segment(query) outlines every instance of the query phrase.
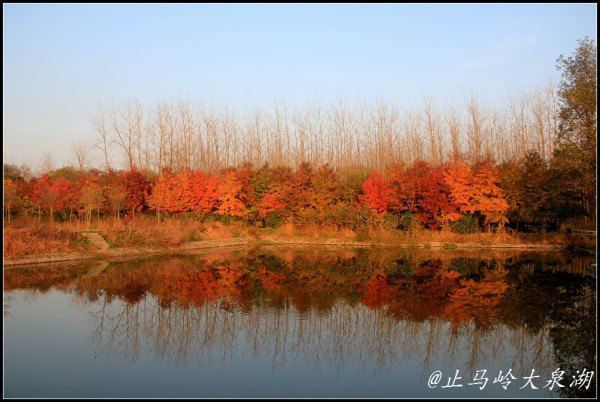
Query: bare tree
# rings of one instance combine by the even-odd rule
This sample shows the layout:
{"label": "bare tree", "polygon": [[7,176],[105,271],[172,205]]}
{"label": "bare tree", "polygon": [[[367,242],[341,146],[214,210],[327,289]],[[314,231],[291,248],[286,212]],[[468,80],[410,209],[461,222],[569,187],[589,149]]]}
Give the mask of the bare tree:
{"label": "bare tree", "polygon": [[315,164],[329,163],[340,171],[350,168],[377,169],[382,170],[391,164],[424,159],[433,164],[443,163],[447,159],[464,155],[474,163],[487,155],[502,160],[520,158],[533,147],[546,157],[552,152],[557,124],[556,94],[550,82],[545,87],[515,95],[509,94],[508,102],[498,107],[482,106],[475,96],[471,96],[462,107],[437,105],[431,96],[424,96],[417,108],[401,110],[391,101],[359,102],[351,106],[340,99],[325,106],[321,99],[305,104],[275,102],[270,109],[257,108],[247,113],[237,113],[231,106],[185,100],[160,101],[152,108],[144,108],[139,102],[130,100],[106,110],[100,108],[91,122],[97,137],[94,145],[102,154],[106,169],[110,169],[112,160],[118,156],[125,166],[159,170],[165,167],[175,170],[196,169],[214,170],[247,162],[257,165],[267,163],[278,166],[295,166],[305,161]]}
{"label": "bare tree", "polygon": [[45,152],[42,156],[39,166],[40,166],[40,171],[43,173],[51,173],[55,168],[55,160],[53,155],[49,152]]}
{"label": "bare tree", "polygon": [[89,151],[89,144],[84,140],[80,141],[76,141],[71,144],[74,159],[79,171],[81,172],[85,171],[86,167],[88,163]]}
{"label": "bare tree", "polygon": [[96,134],[96,139],[94,145],[102,154],[104,161],[104,166],[107,171],[111,170],[110,151],[110,145],[112,144],[112,140],[108,131],[106,125],[105,115],[103,110],[99,104],[96,116],[92,117],[91,121],[92,127]]}
{"label": "bare tree", "polygon": [[141,157],[142,114],[143,115],[142,107],[139,102],[132,100],[127,100],[121,109],[112,108],[110,114],[111,125],[115,135],[114,141],[123,151],[126,159],[128,168],[133,168],[139,165]]}

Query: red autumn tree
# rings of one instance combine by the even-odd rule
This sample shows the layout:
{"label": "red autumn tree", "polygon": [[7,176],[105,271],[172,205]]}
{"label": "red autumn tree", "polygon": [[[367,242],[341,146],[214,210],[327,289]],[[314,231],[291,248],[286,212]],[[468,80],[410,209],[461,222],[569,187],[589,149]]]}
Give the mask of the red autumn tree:
{"label": "red autumn tree", "polygon": [[481,213],[484,217],[485,224],[488,228],[492,225],[502,225],[507,222],[506,217],[509,207],[509,205],[505,198],[504,193],[499,186],[500,180],[498,172],[491,159],[486,159],[475,166],[474,171],[471,202],[471,211]]}
{"label": "red autumn tree", "polygon": [[199,171],[192,173],[188,178],[188,181],[184,195],[186,205],[188,210],[196,212],[201,212],[205,214],[212,212],[216,207],[220,193],[220,180],[215,175],[206,175]]}
{"label": "red autumn tree", "polygon": [[414,167],[411,169],[402,164],[397,164],[388,169],[390,192],[391,196],[390,205],[390,210],[397,213],[412,212],[416,212],[417,203],[418,185],[417,183],[419,178],[418,172]]}
{"label": "red autumn tree", "polygon": [[374,210],[376,214],[382,216],[386,214],[389,206],[392,201],[392,197],[391,190],[386,180],[382,178],[379,172],[375,171],[363,182],[362,189],[362,195],[359,199],[360,203]]}
{"label": "red autumn tree", "polygon": [[269,213],[284,210],[286,207],[286,195],[284,191],[276,191],[265,194],[258,204],[258,210],[260,218],[265,218]]}
{"label": "red autumn tree", "polygon": [[423,224],[430,229],[439,229],[445,221],[447,216],[453,212],[454,208],[450,199],[450,193],[444,182],[443,170],[440,168],[429,168],[420,181],[418,197],[417,203],[418,215]]}
{"label": "red autumn tree", "polygon": [[124,180],[126,192],[124,207],[133,215],[137,212],[142,211],[146,205],[146,200],[150,192],[150,185],[144,175],[138,170],[132,167],[125,175]]}
{"label": "red autumn tree", "polygon": [[219,204],[216,212],[222,215],[228,215],[236,217],[244,216],[245,212],[245,206],[242,200],[246,197],[243,193],[243,184],[244,184],[234,169],[227,169],[224,173],[224,177],[221,185],[219,199]]}
{"label": "red autumn tree", "polygon": [[51,191],[52,184],[52,180],[48,174],[44,174],[37,179],[35,179],[31,188],[31,194],[30,199],[33,204],[37,207],[40,220],[42,211],[49,211],[52,209],[54,202],[54,198],[56,194]]}
{"label": "red autumn tree", "polygon": [[448,221],[455,221],[460,218],[460,214],[473,212],[472,199],[472,188],[474,179],[472,170],[470,166],[460,159],[454,161],[446,165],[443,173],[444,183],[448,189],[451,201],[455,209],[446,215],[445,219]]}
{"label": "red autumn tree", "polygon": [[17,183],[10,179],[4,179],[4,192],[3,203],[4,211],[8,221],[10,221],[11,217],[11,211],[19,204],[21,199],[21,195]]}
{"label": "red autumn tree", "polygon": [[78,192],[76,186],[73,185],[71,181],[63,178],[58,178],[52,182],[50,189],[52,202],[51,209],[51,220],[53,211],[70,211],[70,218],[73,211],[77,206],[78,198]]}

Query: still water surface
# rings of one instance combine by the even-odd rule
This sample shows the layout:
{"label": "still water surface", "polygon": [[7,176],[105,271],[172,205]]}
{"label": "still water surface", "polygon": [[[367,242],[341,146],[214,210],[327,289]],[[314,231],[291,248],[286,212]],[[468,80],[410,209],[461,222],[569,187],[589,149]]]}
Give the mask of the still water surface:
{"label": "still water surface", "polygon": [[[585,275],[586,260],[558,254],[483,253],[348,249],[296,249],[265,247],[260,249],[223,251],[184,256],[152,258],[123,262],[99,262],[8,268],[4,272],[4,393],[10,397],[160,396],[183,397],[206,396],[292,397],[341,396],[387,397],[548,397],[595,396],[596,376],[588,389],[568,386],[577,370],[594,370],[596,363],[595,280]],[[555,369],[564,370],[563,388],[543,388]],[[511,368],[515,378],[505,389],[494,379]],[[435,370],[442,371],[442,380],[432,389],[427,380]],[[485,370],[486,386],[471,385],[478,370]],[[533,368],[539,377],[534,379],[535,390],[528,386],[521,389]],[[458,369],[461,387],[445,387]]]}

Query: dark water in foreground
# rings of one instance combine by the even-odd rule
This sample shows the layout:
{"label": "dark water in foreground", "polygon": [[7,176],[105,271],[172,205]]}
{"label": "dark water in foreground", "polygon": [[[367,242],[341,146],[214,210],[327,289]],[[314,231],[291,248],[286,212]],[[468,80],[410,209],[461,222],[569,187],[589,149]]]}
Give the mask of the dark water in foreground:
{"label": "dark water in foreground", "polygon": [[[562,255],[434,252],[262,248],[242,251],[224,251],[184,257],[167,257],[123,262],[7,268],[4,274],[4,391],[6,397],[74,396],[226,396],[505,397],[544,397],[595,396],[596,374],[588,386],[570,385],[578,370],[596,370],[595,280],[580,273],[587,262]],[[560,387],[544,388],[557,368],[564,372]],[[505,390],[495,378],[511,369],[514,378]],[[443,378],[433,389],[427,385],[430,375],[440,369]],[[461,387],[443,388],[457,371]],[[535,389],[524,385],[533,368]],[[478,374],[480,385],[469,385]]]}

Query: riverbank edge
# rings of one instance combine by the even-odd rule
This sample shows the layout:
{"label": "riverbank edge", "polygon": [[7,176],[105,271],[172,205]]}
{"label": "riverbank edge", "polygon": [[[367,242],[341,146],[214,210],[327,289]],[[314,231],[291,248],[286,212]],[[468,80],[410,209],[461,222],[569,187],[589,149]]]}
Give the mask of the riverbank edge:
{"label": "riverbank edge", "polygon": [[141,248],[118,248],[102,251],[98,250],[87,253],[65,253],[22,258],[9,260],[3,259],[4,266],[12,266],[97,259],[109,259],[150,255],[163,255],[187,253],[196,250],[202,250],[238,246],[294,245],[315,246],[370,247],[395,247],[408,249],[413,248],[443,250],[467,249],[474,250],[490,249],[501,250],[548,251],[563,251],[567,249],[567,245],[557,244],[540,244],[532,243],[502,244],[462,243],[429,242],[417,244],[367,241],[351,241],[333,238],[326,239],[304,238],[286,238],[270,236],[265,236],[260,238],[236,238],[190,242],[173,247],[155,249]]}

